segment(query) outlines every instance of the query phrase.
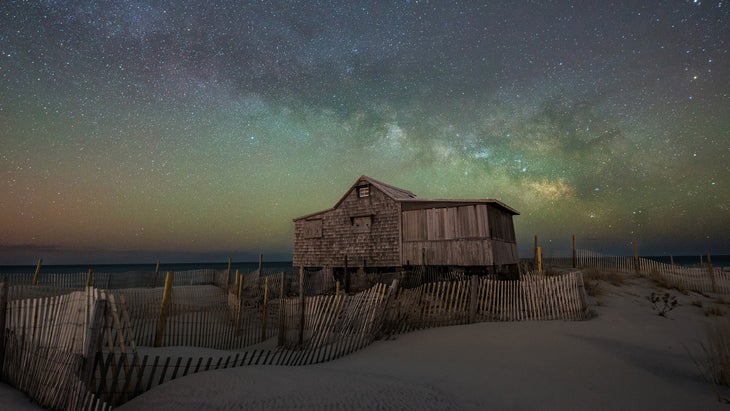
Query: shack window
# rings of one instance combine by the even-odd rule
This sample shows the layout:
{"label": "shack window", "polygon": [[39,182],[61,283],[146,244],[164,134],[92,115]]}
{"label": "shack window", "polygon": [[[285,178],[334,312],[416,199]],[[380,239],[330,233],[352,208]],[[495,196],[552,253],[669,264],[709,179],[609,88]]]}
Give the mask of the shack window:
{"label": "shack window", "polygon": [[363,186],[357,187],[358,198],[359,197],[360,198],[369,197],[370,193],[369,186],[365,185],[367,186]]}
{"label": "shack window", "polygon": [[372,221],[372,216],[369,215],[367,216],[352,217],[351,220],[354,233],[369,233]]}
{"label": "shack window", "polygon": [[303,224],[303,235],[305,239],[322,238],[322,219],[317,219],[315,220],[305,220]]}

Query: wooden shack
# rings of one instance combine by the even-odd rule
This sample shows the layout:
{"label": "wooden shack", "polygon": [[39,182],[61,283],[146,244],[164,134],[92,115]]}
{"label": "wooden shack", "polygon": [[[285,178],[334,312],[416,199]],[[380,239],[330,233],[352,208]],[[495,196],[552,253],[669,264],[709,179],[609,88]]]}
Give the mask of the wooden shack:
{"label": "wooden shack", "polygon": [[309,268],[324,268],[361,267],[367,270],[395,270],[416,266],[443,267],[462,267],[471,272],[514,272],[518,263],[513,217],[517,211],[495,199],[429,199],[421,198],[409,191],[389,185],[366,176],[361,176],[332,208],[294,219],[295,229],[293,253],[293,266]]}

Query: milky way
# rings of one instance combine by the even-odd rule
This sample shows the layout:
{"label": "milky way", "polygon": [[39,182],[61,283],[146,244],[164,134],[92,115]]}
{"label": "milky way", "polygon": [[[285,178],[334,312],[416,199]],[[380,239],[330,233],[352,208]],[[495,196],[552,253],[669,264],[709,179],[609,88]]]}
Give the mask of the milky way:
{"label": "milky way", "polygon": [[45,254],[53,262],[146,261],[157,256],[176,260],[244,259],[262,252],[273,258],[288,258],[293,240],[293,218],[332,206],[362,173],[428,198],[497,198],[522,212],[515,220],[520,251],[529,256],[535,234],[547,250],[570,247],[570,234],[576,234],[580,247],[613,253],[631,253],[631,241],[637,241],[643,254],[729,253],[730,247],[730,1],[573,2],[569,1],[477,2],[428,1],[334,2],[316,1],[269,2],[123,1],[2,1],[0,13],[0,263],[31,263]]}

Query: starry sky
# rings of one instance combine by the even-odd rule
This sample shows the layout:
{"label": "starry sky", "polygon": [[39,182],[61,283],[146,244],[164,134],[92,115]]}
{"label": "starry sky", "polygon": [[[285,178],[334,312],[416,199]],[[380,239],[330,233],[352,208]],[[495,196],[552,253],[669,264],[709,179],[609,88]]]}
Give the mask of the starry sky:
{"label": "starry sky", "polygon": [[498,198],[522,213],[514,219],[521,255],[530,257],[535,234],[546,251],[570,249],[571,234],[576,234],[579,247],[614,254],[631,254],[631,241],[637,241],[642,255],[703,253],[730,254],[730,1],[396,1],[59,1],[3,1],[0,7],[0,264],[33,264],[40,256],[50,263],[194,261],[255,259],[259,253],[272,260],[291,258],[293,218],[331,207],[362,174],[430,198]]}

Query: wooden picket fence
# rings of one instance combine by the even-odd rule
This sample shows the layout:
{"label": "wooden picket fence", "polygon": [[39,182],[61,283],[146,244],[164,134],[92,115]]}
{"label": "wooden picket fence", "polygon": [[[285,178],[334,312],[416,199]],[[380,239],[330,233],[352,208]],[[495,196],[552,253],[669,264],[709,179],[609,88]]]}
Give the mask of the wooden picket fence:
{"label": "wooden picket fence", "polygon": [[521,321],[562,319],[563,320],[582,320],[590,317],[586,300],[582,274],[577,271],[561,276],[525,275],[521,281],[506,281],[472,276],[469,280],[431,283],[411,289],[400,289],[388,310],[383,332],[387,334],[402,333],[424,328],[455,325],[488,321]]}
{"label": "wooden picket fence", "polygon": [[[329,290],[328,272],[312,273],[310,280],[302,271],[298,281],[287,275],[236,277],[231,284],[204,275],[185,277],[178,283],[212,279],[215,285],[170,285],[167,305],[162,288],[139,288],[107,290],[92,287],[60,295],[52,294],[49,286],[17,287],[12,293],[15,297],[7,301],[6,343],[2,377],[46,406],[56,409],[105,409],[125,403],[140,394],[168,381],[198,372],[249,365],[304,365],[333,360],[369,345],[374,339],[422,328],[486,321],[517,321],[555,319],[584,320],[588,315],[581,273],[552,277],[529,275],[519,281],[504,281],[457,274],[454,281],[442,281],[406,288],[399,287],[397,277],[388,285],[380,282],[357,294],[344,294],[336,284],[331,294],[307,296],[306,291]],[[239,350],[268,340],[276,341],[276,349],[251,349],[236,354],[203,357],[139,356],[137,346],[187,346]],[[31,298],[16,298],[34,293],[41,295]],[[170,284],[178,282],[170,276]]]}
{"label": "wooden picket fence", "polygon": [[[718,267],[714,267],[708,264],[703,267],[690,267],[665,263],[642,257],[615,256],[605,255],[593,251],[577,249],[576,254],[576,265],[580,268],[589,268],[626,273],[635,273],[642,276],[660,281],[671,287],[703,293],[709,293],[730,294],[730,273]],[[572,267],[573,263],[572,257],[550,257],[544,259],[546,266]]]}

